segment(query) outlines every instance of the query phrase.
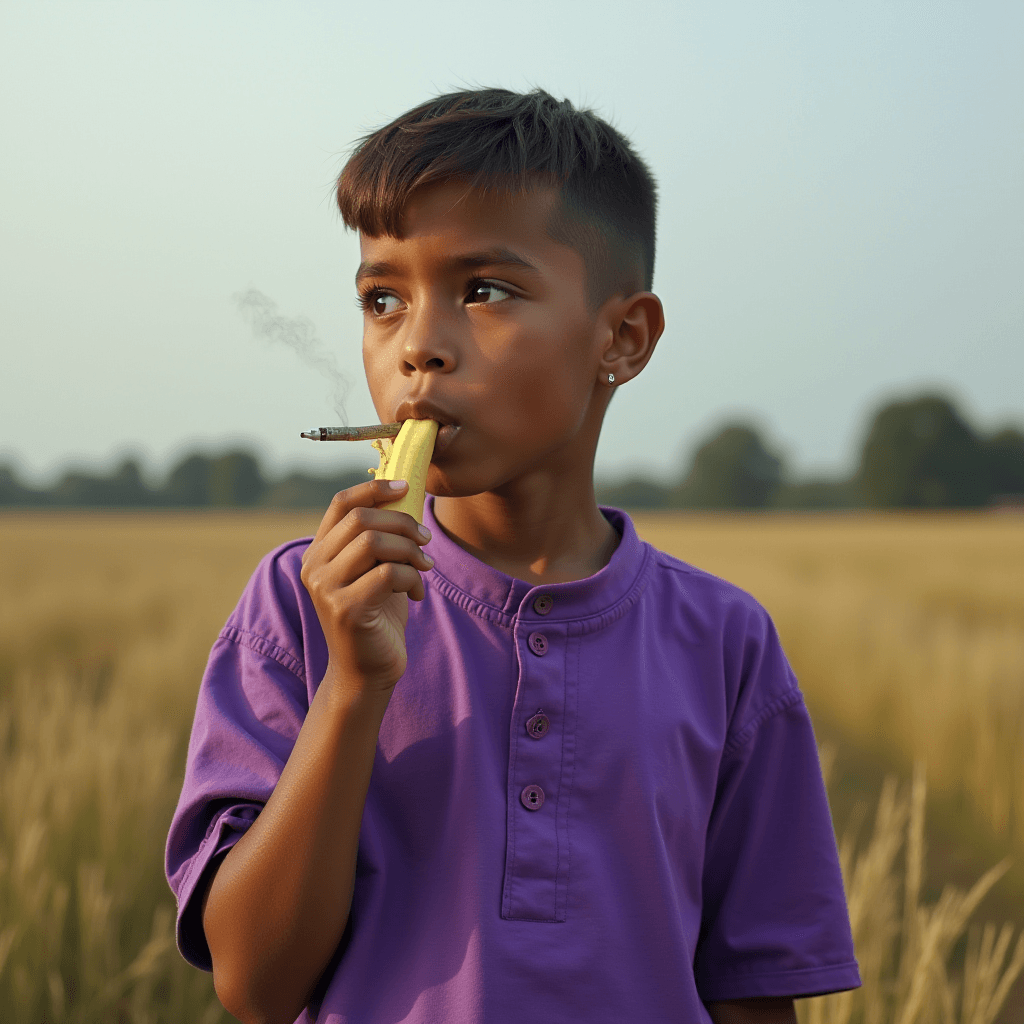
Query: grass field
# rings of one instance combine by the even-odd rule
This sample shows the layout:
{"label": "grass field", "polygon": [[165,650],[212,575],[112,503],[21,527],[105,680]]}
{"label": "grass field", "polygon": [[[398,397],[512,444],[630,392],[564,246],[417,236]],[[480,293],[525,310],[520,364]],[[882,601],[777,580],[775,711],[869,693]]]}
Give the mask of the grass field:
{"label": "grass field", "polygon": [[[1024,916],[1024,675],[1024,519],[981,515],[912,517],[825,516],[711,517],[651,514],[634,517],[645,540],[750,590],[772,613],[807,697],[822,747],[865,985],[858,993],[800,1004],[804,1024],[986,1024],[1024,960],[1018,937]],[[180,787],[197,686],[211,645],[259,557],[277,543],[315,530],[318,515],[0,515],[0,1020],[7,1024],[227,1022],[208,976],[183,963],[173,944],[173,899],[163,877],[163,846]],[[1008,1024],[1024,1020],[1019,979],[999,1017]]]}

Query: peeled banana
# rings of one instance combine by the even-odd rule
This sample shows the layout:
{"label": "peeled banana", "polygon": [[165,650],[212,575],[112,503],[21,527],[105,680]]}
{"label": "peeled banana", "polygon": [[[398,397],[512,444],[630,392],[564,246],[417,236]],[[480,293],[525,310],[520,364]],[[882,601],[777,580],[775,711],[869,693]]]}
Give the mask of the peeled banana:
{"label": "peeled banana", "polygon": [[437,421],[408,419],[403,422],[400,432],[393,441],[389,438],[375,439],[371,442],[381,455],[380,467],[368,471],[378,479],[392,480],[403,479],[408,482],[408,489],[403,497],[378,507],[407,512],[422,524],[427,470],[430,463],[439,426]]}

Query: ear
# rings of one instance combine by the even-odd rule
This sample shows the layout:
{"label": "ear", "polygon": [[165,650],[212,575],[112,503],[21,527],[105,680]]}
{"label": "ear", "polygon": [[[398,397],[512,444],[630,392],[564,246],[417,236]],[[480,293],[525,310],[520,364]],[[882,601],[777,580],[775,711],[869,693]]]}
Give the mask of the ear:
{"label": "ear", "polygon": [[599,381],[607,386],[608,373],[614,374],[616,386],[638,375],[648,363],[664,330],[665,323],[663,307],[659,298],[653,292],[638,292],[629,296],[613,298],[607,307],[605,342],[601,357]]}

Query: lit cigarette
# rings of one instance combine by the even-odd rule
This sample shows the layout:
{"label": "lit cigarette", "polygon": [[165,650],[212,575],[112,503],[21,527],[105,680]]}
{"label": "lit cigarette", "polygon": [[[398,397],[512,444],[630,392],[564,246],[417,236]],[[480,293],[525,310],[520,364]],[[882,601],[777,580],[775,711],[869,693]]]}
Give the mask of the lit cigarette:
{"label": "lit cigarette", "polygon": [[380,424],[358,427],[326,427],[314,428],[308,432],[301,432],[300,437],[309,439],[324,441],[357,441],[388,437],[394,437],[399,434],[402,423],[396,422],[387,424]]}

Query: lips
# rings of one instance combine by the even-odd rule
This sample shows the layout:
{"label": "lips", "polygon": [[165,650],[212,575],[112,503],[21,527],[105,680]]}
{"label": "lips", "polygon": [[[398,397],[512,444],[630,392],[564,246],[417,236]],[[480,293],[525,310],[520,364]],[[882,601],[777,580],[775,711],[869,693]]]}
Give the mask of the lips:
{"label": "lips", "polygon": [[395,415],[395,420],[401,422],[407,419],[428,419],[437,421],[440,426],[433,450],[433,457],[439,455],[451,444],[459,429],[453,415],[431,401],[424,399],[418,399],[403,402],[398,405]]}
{"label": "lips", "polygon": [[452,424],[441,425],[436,438],[433,453],[434,459],[445,450],[452,442],[460,429],[458,425]]}

